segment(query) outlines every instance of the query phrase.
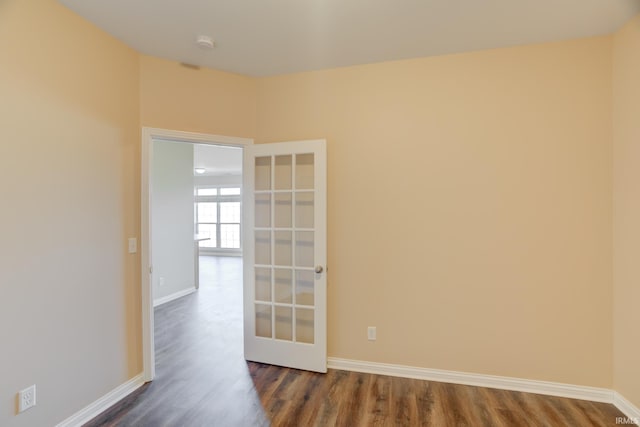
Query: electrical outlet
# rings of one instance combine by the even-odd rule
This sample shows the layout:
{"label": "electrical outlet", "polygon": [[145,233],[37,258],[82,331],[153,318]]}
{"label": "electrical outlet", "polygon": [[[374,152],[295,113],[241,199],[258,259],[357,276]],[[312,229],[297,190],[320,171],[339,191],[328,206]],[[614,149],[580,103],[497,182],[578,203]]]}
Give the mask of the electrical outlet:
{"label": "electrical outlet", "polygon": [[164,277],[159,277],[159,283],[158,281],[159,287],[164,287],[165,283],[165,281]]}
{"label": "electrical outlet", "polygon": [[36,386],[35,384],[19,392],[19,412],[22,412],[36,405]]}
{"label": "electrical outlet", "polygon": [[375,341],[376,339],[376,333],[377,335],[376,327],[368,327],[367,333],[369,342],[370,341]]}

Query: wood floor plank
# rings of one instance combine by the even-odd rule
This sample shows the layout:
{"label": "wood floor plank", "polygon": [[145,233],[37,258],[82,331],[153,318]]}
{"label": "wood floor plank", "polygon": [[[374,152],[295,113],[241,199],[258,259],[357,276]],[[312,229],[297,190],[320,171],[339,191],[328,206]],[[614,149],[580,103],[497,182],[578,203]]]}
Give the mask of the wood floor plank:
{"label": "wood floor plank", "polygon": [[179,427],[260,427],[264,426],[287,427],[425,426],[446,427],[476,426],[499,427],[615,426],[616,417],[625,417],[618,409],[609,404],[524,393],[344,371],[330,369],[327,375],[244,361],[242,344],[242,283],[241,258],[201,257],[200,291],[155,308],[156,378],[90,422],[86,426]]}
{"label": "wood floor plank", "polygon": [[415,421],[415,425],[423,427],[429,426],[433,415],[434,398],[433,389],[431,383],[427,381],[412,379],[413,389],[415,393],[417,411],[417,415]]}
{"label": "wood floor plank", "polygon": [[390,410],[390,396],[391,378],[383,376],[372,376],[369,381],[363,404],[365,411],[361,424],[373,426],[387,426],[390,422],[389,418]]}
{"label": "wood floor plank", "polygon": [[473,419],[474,425],[478,426],[489,427],[493,426],[495,423],[492,418],[492,416],[487,409],[487,404],[481,404],[482,400],[481,389],[478,387],[466,387],[465,390],[467,397],[467,402],[472,402],[469,406],[470,416]]}
{"label": "wood floor plank", "polygon": [[603,414],[600,410],[597,405],[592,402],[580,400],[575,400],[575,406],[581,410],[584,415],[588,420],[590,426],[603,427],[606,425],[602,423],[602,419],[606,419],[607,415]]}

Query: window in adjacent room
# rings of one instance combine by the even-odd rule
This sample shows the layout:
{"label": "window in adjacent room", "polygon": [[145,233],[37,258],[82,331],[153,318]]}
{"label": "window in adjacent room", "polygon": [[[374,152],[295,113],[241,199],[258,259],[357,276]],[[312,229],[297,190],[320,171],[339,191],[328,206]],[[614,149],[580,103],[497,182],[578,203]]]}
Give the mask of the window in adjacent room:
{"label": "window in adjacent room", "polygon": [[196,207],[195,212],[196,230],[197,234],[208,236],[210,240],[204,240],[199,243],[201,248],[213,248],[222,250],[229,249],[241,249],[240,227],[241,221],[241,187],[196,186],[195,194]]}

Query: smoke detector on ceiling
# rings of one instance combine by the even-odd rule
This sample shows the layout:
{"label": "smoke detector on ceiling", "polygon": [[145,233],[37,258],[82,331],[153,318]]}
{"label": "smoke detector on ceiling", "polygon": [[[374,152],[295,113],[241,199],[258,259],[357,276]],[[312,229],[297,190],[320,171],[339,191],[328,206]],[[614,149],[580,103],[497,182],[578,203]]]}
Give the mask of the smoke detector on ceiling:
{"label": "smoke detector on ceiling", "polygon": [[215,41],[210,37],[205,35],[201,35],[196,38],[196,45],[200,48],[204,50],[209,50],[214,48],[215,46]]}

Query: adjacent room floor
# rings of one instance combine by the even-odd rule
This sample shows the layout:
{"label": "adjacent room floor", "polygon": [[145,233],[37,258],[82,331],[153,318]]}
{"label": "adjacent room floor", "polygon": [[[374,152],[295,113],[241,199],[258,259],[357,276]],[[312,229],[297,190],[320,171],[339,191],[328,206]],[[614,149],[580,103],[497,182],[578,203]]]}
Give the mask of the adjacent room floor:
{"label": "adjacent room floor", "polygon": [[624,417],[613,405],[524,393],[333,370],[324,375],[244,361],[242,349],[242,259],[238,257],[221,257],[201,256],[200,261],[200,291],[155,308],[156,378],[86,425],[91,426],[190,426],[349,426],[616,426],[616,417]]}

